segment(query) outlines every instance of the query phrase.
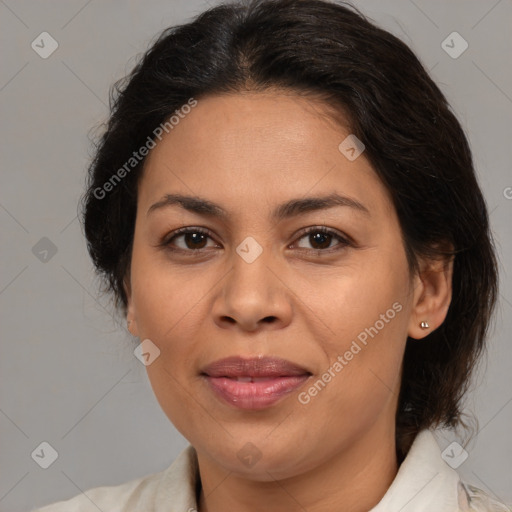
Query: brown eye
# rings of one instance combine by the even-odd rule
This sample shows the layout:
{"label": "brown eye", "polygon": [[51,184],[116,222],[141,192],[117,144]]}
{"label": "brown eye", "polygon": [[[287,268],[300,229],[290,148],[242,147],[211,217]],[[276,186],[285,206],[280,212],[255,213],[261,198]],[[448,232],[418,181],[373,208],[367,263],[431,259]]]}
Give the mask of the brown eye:
{"label": "brown eye", "polygon": [[[302,234],[299,240],[304,239],[309,243],[311,247],[299,247],[302,248],[318,251],[323,251],[327,249],[342,248],[349,245],[349,241],[336,232],[327,228],[320,227],[316,228],[311,228],[304,232]],[[340,242],[331,247],[331,243],[336,239]]]}
{"label": "brown eye", "polygon": [[[179,251],[192,253],[207,249],[208,239],[212,239],[210,232],[199,228],[182,228],[172,233],[163,240],[159,245],[167,248],[173,251]],[[297,246],[301,249],[319,252],[329,252],[343,249],[350,244],[349,240],[335,231],[324,227],[313,227],[303,231],[299,239],[300,240],[304,239],[311,247]],[[178,244],[177,240],[182,240]],[[339,242],[333,245],[335,241]]]}
{"label": "brown eye", "polygon": [[191,232],[180,235],[178,237],[183,237],[184,242],[188,249],[202,249],[205,245],[207,236],[202,233],[196,232]]}
{"label": "brown eye", "polygon": [[318,249],[324,249],[329,247],[332,241],[333,237],[332,235],[320,232],[315,232],[308,235],[309,239],[308,240],[313,246],[313,248]]}
{"label": "brown eye", "polygon": [[[198,228],[181,228],[170,235],[163,240],[160,246],[167,247],[172,250],[178,250],[190,252],[198,251],[206,248],[207,240],[211,238],[209,232]],[[175,241],[180,239],[183,241],[178,244]]]}

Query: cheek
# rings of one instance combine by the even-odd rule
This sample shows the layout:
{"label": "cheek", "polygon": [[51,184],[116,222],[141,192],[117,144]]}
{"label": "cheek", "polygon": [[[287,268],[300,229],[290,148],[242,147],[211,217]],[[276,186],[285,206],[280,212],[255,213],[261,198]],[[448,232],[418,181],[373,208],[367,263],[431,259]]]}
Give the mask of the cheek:
{"label": "cheek", "polygon": [[[324,388],[321,382],[317,387],[322,391],[311,390],[313,394],[323,395],[323,399],[311,398],[312,407],[334,407],[345,412],[339,418],[355,415],[361,423],[369,421],[396,396],[400,383],[400,371],[407,334],[409,303],[409,284],[406,264],[398,254],[394,258],[384,258],[381,253],[365,270],[358,269],[337,282],[333,291],[337,300],[328,301],[323,310],[331,331],[329,338],[324,340],[324,349],[328,362],[319,377],[324,381],[329,381]],[[322,294],[316,296],[317,302],[321,300]]]}
{"label": "cheek", "polygon": [[202,309],[201,301],[211,286],[199,279],[190,280],[190,276],[181,273],[149,254],[141,250],[134,250],[132,258],[132,298],[135,310],[140,340],[148,339],[158,347],[159,355],[150,365],[146,366],[147,375],[156,398],[165,414],[183,435],[187,434],[185,426],[191,421],[183,411],[202,411],[188,390],[190,383],[185,380],[184,372],[191,372],[195,362],[192,356],[194,349],[193,340],[198,339],[197,330],[202,323],[199,317]]}
{"label": "cheek", "polygon": [[[329,288],[329,294],[321,287],[311,294],[309,304],[312,310],[319,312],[321,317],[329,327],[330,335],[326,341],[325,350],[331,360],[350,349],[351,342],[357,339],[362,348],[366,341],[369,347],[371,339],[384,340],[373,348],[379,350],[382,345],[392,346],[394,341],[401,338],[407,327],[407,315],[406,310],[410,301],[408,289],[408,275],[400,263],[398,254],[394,263],[383,258],[373,258],[363,265],[344,274],[342,278],[325,283]],[[331,298],[326,300],[326,296]]]}
{"label": "cheek", "polygon": [[207,418],[196,417],[201,415],[202,408],[199,407],[189,392],[187,392],[188,384],[180,377],[169,363],[168,359],[174,357],[170,351],[169,357],[159,358],[149,366],[146,367],[148,378],[154,394],[163,412],[178,431],[186,438],[190,440],[191,428],[191,424],[204,424]]}
{"label": "cheek", "polygon": [[180,337],[185,336],[194,325],[198,325],[198,314],[201,303],[210,288],[206,280],[190,279],[190,273],[177,271],[175,267],[166,262],[163,254],[153,255],[141,250],[138,252],[134,251],[132,262],[132,299],[136,315],[140,339],[149,338],[158,346],[172,344],[173,337],[179,332]]}
{"label": "cheek", "polygon": [[[394,418],[400,383],[400,371],[405,343],[402,338],[403,327],[400,317],[402,310],[382,328],[379,322],[375,328],[375,320],[365,329],[356,327],[349,336],[338,341],[337,347],[329,355],[330,365],[317,375],[300,398],[309,427],[312,432],[320,428],[328,429],[323,433],[328,437],[335,436],[341,440],[351,439],[370,429],[378,420],[386,417],[391,424]],[[324,425],[326,416],[330,418],[328,426]],[[321,442],[313,436],[310,442]],[[364,336],[357,337],[362,332]]]}

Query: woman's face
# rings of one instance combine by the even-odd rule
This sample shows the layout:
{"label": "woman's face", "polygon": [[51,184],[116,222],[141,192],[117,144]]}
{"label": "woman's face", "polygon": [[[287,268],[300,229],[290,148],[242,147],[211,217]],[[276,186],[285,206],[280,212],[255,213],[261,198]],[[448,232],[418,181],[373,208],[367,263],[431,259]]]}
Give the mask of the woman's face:
{"label": "woman's face", "polygon": [[[314,468],[359,446],[368,448],[361,456],[371,458],[374,442],[393,438],[402,359],[407,336],[421,337],[414,310],[419,291],[416,279],[411,280],[398,222],[390,197],[365,157],[350,149],[350,140],[339,148],[350,132],[322,115],[323,105],[292,95],[254,93],[203,98],[150,152],[140,184],[128,295],[131,332],[146,343],[148,377],[159,403],[170,420],[197,450],[200,457],[233,472],[259,480],[291,476]],[[195,202],[166,201],[167,194],[194,198]],[[338,194],[340,198],[325,205],[311,200]],[[189,234],[172,235],[180,228],[190,229]]]}

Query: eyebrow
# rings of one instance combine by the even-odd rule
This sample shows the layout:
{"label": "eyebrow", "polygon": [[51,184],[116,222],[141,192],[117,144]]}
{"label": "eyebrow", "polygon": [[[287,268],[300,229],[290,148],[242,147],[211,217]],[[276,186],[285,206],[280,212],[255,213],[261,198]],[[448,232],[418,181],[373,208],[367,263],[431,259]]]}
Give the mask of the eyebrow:
{"label": "eyebrow", "polygon": [[[271,219],[275,221],[283,220],[298,215],[305,214],[309,212],[342,206],[351,208],[368,216],[372,216],[369,211],[362,203],[354,199],[340,195],[336,193],[333,193],[328,195],[319,197],[311,197],[292,199],[280,205],[272,212]],[[195,196],[188,196],[180,194],[166,194],[162,199],[152,205],[147,211],[146,216],[157,210],[175,205],[177,205],[186,210],[201,215],[227,220],[229,214],[221,206],[213,202],[203,198]]]}

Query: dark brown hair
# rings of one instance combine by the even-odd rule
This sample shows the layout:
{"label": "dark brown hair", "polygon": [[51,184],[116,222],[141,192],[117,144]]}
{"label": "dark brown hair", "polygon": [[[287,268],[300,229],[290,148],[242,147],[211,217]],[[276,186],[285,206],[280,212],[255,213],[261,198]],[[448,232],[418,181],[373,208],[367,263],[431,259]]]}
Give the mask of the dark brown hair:
{"label": "dark brown hair", "polygon": [[108,292],[112,292],[117,309],[126,314],[127,299],[122,283],[129,269],[137,201],[137,183],[145,163],[143,158],[106,192],[104,186],[146,141],[155,139],[154,130],[190,100],[222,93],[237,93],[244,90],[262,91],[274,88],[315,95],[347,117],[351,131],[366,145],[365,155],[391,195],[399,219],[411,273],[417,270],[417,257],[444,258],[454,255],[453,292],[451,304],[444,323],[420,342],[408,339],[396,420],[398,453],[403,457],[419,429],[436,426],[457,426],[461,418],[461,400],[467,389],[470,375],[483,348],[497,294],[497,265],[485,202],[475,176],[470,148],[462,128],[443,95],[409,47],[387,31],[378,28],[350,4],[315,0],[259,0],[215,6],[189,23],[168,28],[157,39],[128,76],[115,84],[111,96],[111,114],[104,133],[97,143],[95,156],[89,170],[87,190],[82,199],[84,228],[90,254]]}

